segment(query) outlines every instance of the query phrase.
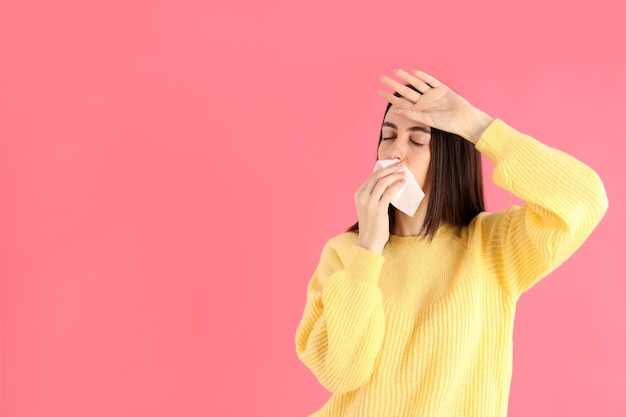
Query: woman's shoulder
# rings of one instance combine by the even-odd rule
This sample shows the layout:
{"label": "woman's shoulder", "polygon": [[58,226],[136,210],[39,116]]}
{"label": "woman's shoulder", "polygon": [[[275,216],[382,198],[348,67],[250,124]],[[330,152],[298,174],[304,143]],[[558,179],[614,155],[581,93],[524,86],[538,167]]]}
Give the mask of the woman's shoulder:
{"label": "woman's shoulder", "polygon": [[467,242],[475,242],[477,238],[481,240],[488,237],[484,234],[490,234],[491,230],[495,224],[498,224],[508,217],[511,218],[522,208],[517,205],[512,205],[505,209],[494,212],[483,211],[476,215],[467,226],[460,227],[457,231],[458,237]]}
{"label": "woman's shoulder", "polygon": [[509,216],[513,214],[518,212],[522,207],[514,204],[501,210],[492,212],[488,211],[483,211],[481,212],[473,218],[468,226],[468,229],[475,229],[481,227],[504,217]]}
{"label": "woman's shoulder", "polygon": [[318,268],[323,275],[327,276],[339,268],[342,268],[349,263],[354,254],[353,249],[358,238],[358,233],[354,232],[343,232],[343,233],[332,236],[325,243],[322,249]]}
{"label": "woman's shoulder", "polygon": [[348,232],[344,232],[333,236],[327,240],[324,246],[326,248],[335,250],[337,252],[345,252],[349,250],[356,242],[358,238],[358,233],[350,231]]}

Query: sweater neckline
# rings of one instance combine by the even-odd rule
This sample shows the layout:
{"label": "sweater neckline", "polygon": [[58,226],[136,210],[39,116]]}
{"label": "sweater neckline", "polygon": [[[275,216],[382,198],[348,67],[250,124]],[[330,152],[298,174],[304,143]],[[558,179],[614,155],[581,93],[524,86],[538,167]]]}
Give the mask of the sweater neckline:
{"label": "sweater neckline", "polygon": [[437,241],[449,235],[454,228],[454,226],[448,223],[443,223],[437,230],[432,241],[430,242],[428,238],[421,235],[402,236],[390,234],[389,239],[389,243],[393,245],[397,245],[404,246],[409,245],[424,244],[428,244]]}

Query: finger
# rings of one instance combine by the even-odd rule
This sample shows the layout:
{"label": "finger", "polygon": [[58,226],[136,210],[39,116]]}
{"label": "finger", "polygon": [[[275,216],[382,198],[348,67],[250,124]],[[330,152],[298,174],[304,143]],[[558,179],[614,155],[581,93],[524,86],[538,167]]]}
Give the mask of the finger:
{"label": "finger", "polygon": [[[422,93],[424,93],[430,89],[431,85],[428,84],[421,79],[414,76],[400,69],[397,69],[393,71],[397,76],[413,86]],[[407,88],[409,87],[404,87]]]}
{"label": "finger", "polygon": [[378,181],[371,194],[371,199],[376,202],[381,201],[381,198],[388,188],[398,181],[405,180],[406,176],[406,172],[397,172],[383,178]]}
{"label": "finger", "polygon": [[382,83],[396,91],[406,99],[414,103],[419,99],[420,93],[394,80],[387,76],[382,75],[384,76],[380,76],[380,80]]}
{"label": "finger", "polygon": [[422,71],[418,70],[414,70],[413,73],[422,80],[427,83],[434,88],[438,87],[442,85],[442,83],[432,76]]}
{"label": "finger", "polygon": [[399,161],[379,170],[371,174],[364,184],[363,189],[367,195],[371,195],[375,187],[380,180],[385,177],[395,173],[404,168],[405,170],[405,166]]}
{"label": "finger", "polygon": [[404,164],[399,160],[387,166],[376,171],[371,174],[369,179],[375,183],[382,178],[393,173],[405,168]]}
{"label": "finger", "polygon": [[406,109],[410,108],[414,103],[405,98],[401,97],[397,97],[390,93],[385,91],[379,91],[378,93],[381,98],[401,109],[406,108]]}
{"label": "finger", "polygon": [[395,195],[406,182],[406,178],[402,178],[389,185],[386,189],[382,194],[379,201],[385,206],[388,206]]}
{"label": "finger", "polygon": [[387,189],[393,186],[396,182],[402,181],[406,179],[405,173],[399,172],[400,173],[395,173],[382,179],[377,183],[370,196],[370,201],[375,204],[380,202]]}

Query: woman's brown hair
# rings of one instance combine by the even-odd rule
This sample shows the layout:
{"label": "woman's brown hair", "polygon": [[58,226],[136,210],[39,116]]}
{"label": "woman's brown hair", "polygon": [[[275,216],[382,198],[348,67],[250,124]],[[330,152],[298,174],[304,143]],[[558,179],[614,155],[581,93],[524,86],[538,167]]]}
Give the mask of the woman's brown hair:
{"label": "woman's brown hair", "polygon": [[[420,234],[432,241],[439,226],[444,223],[462,226],[467,226],[476,215],[485,210],[483,189],[481,156],[472,143],[455,134],[431,128],[431,138],[430,142],[431,158],[428,177],[430,182],[430,192],[426,216]],[[394,226],[395,214],[393,206],[388,207],[390,232]],[[358,232],[358,221],[346,231]],[[392,104],[388,103],[383,118],[383,121]],[[382,131],[381,129],[378,145],[382,142]],[[412,85],[406,85],[412,89],[417,91]],[[402,97],[397,91],[394,96]]]}

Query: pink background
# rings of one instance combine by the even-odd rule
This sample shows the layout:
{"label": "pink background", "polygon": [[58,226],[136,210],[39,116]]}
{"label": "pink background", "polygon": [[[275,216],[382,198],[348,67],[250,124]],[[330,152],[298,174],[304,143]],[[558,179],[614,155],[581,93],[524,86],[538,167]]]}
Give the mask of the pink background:
{"label": "pink background", "polygon": [[[497,0],[370,3],[360,1],[270,2],[142,1],[72,1],[4,0],[0,7],[0,118],[1,412],[3,417],[96,416],[304,416],[319,408],[329,396],[295,355],[294,334],[305,303],[305,291],[325,241],[357,220],[352,194],[371,172],[384,103],[375,93],[382,87],[376,78],[397,68],[429,71],[482,109],[521,130],[586,162],[602,176],[609,196],[609,212],[584,246],[565,264],[521,298],[517,315],[510,416],[625,416],[626,353],[624,145],[626,50],[624,0],[581,2],[533,0],[509,5]],[[490,164],[486,166],[488,209],[499,210],[518,200],[492,185]]]}

